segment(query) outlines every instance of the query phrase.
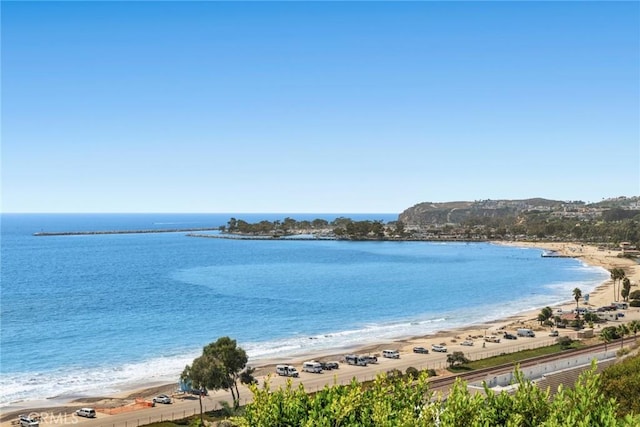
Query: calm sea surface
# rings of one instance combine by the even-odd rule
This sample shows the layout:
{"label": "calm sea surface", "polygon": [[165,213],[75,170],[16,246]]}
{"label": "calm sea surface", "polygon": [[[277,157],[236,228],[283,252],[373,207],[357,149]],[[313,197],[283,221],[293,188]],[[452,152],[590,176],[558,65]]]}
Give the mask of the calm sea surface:
{"label": "calm sea surface", "polygon": [[17,401],[110,392],[145,382],[176,380],[183,367],[199,354],[203,346],[223,335],[234,337],[250,356],[250,361],[433,332],[442,329],[480,322],[571,299],[571,289],[579,286],[585,294],[609,277],[604,269],[588,267],[576,260],[541,258],[540,251],[487,244],[404,242],[279,241],[207,239],[186,237],[184,233],[33,237],[33,232],[213,227],[225,224],[232,217],[252,222],[290,218],[298,220],[344,216],[359,220],[395,220],[398,215],[382,214],[228,214],[48,215],[2,214],[1,219],[1,278],[0,407]]}

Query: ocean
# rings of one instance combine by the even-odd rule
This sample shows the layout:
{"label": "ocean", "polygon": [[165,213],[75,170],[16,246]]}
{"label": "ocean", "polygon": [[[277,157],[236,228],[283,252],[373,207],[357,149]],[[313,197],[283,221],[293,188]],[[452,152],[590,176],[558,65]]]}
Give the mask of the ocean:
{"label": "ocean", "polygon": [[449,328],[483,322],[571,299],[572,288],[580,287],[585,295],[609,277],[608,271],[567,258],[542,258],[540,250],[481,243],[381,242],[213,239],[189,237],[184,233],[118,234],[33,237],[35,232],[191,228],[223,226],[232,217],[250,222],[291,218],[298,220],[347,218],[389,221],[398,219],[396,214],[1,214],[1,266],[0,407],[24,401],[106,394],[153,382],[175,382],[183,368],[201,353],[202,347],[222,336],[231,336],[248,352],[251,362],[425,334]]}

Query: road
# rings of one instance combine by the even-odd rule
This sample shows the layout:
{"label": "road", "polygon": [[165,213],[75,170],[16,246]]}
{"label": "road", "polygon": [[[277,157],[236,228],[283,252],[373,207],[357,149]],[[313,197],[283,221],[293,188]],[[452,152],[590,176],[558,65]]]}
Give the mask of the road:
{"label": "road", "polygon": [[[447,353],[414,354],[404,352],[399,359],[379,358],[378,364],[371,364],[365,367],[341,364],[339,369],[316,374],[301,372],[299,378],[288,378],[271,375],[259,378],[260,385],[268,378],[272,389],[285,385],[289,380],[295,388],[302,382],[308,391],[318,390],[329,384],[348,384],[354,377],[361,381],[371,380],[379,373],[397,369],[403,372],[410,366],[420,369],[435,369],[441,372],[446,366]],[[182,418],[199,413],[199,402],[197,396],[187,396],[183,398],[176,398],[172,404],[158,404],[153,407],[112,415],[101,413],[94,420],[77,417],[73,412],[57,413],[42,411],[37,414],[41,416],[41,426],[45,427],[62,424],[77,425],[81,427],[135,427],[153,422]],[[484,348],[478,342],[472,347],[465,347],[458,344],[448,346],[448,352],[463,351],[467,357],[474,360],[500,354],[549,345],[556,341],[553,337],[544,336],[533,338],[521,338],[513,341],[507,340],[500,343],[486,343]],[[202,398],[203,408],[207,411],[221,408],[220,401],[230,401],[230,392],[218,391]],[[453,380],[454,376],[448,375],[449,380],[445,377],[434,378],[433,386],[440,389]],[[246,387],[240,386],[241,405],[251,401],[251,393]],[[480,378],[490,374],[484,371],[474,371],[463,376],[469,381],[475,376]],[[492,373],[512,369],[509,366],[498,368],[492,368]],[[547,357],[566,357],[571,355],[556,355]],[[2,423],[2,427],[9,427],[11,423]],[[539,363],[538,359],[530,363]],[[609,344],[613,351],[613,344]]]}

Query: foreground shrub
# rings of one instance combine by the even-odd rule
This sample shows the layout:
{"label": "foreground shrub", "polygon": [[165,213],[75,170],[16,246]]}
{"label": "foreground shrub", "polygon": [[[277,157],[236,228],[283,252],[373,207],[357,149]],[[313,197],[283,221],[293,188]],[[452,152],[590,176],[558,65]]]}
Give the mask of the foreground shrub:
{"label": "foreground shrub", "polygon": [[605,396],[609,398],[614,398],[618,403],[618,415],[624,415],[632,413],[640,414],[640,355],[636,355],[628,358],[604,370],[601,375],[601,388]]}
{"label": "foreground shrub", "polygon": [[440,395],[436,396],[429,390],[426,373],[422,372],[416,381],[407,376],[390,378],[383,374],[379,376],[365,388],[354,379],[349,385],[326,387],[310,396],[306,393],[302,385],[294,389],[290,380],[286,387],[271,391],[267,381],[261,389],[253,385],[254,402],[247,405],[245,415],[231,420],[237,427],[267,427],[290,426],[327,427],[333,426],[350,427],[386,427],[405,426],[409,427],[498,426],[544,426],[548,427],[565,426],[591,427],[606,426],[640,426],[640,416],[620,418],[616,401],[605,396],[600,389],[600,377],[596,374],[594,362],[592,369],[582,374],[573,389],[560,388],[557,394],[551,398],[549,390],[542,390],[526,379],[516,370],[516,393],[511,395],[504,391],[498,394],[486,388],[486,396],[479,393],[471,394],[463,381],[457,380],[446,399]]}

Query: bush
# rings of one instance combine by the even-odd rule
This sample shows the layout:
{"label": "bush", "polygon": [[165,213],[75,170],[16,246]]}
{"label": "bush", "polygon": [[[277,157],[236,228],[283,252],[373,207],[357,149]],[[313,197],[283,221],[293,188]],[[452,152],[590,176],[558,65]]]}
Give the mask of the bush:
{"label": "bush", "polygon": [[626,348],[621,348],[616,352],[616,356],[619,358],[620,358],[625,355],[630,353],[630,349]]}
{"label": "bush", "polygon": [[608,330],[611,338],[613,340],[620,338],[620,335],[619,335],[616,327],[614,326],[608,326],[604,328],[603,328],[601,332],[601,336],[605,330]]}
{"label": "bush", "polygon": [[629,294],[629,298],[633,300],[636,299],[640,299],[640,290],[635,290]]}
{"label": "bush", "polygon": [[636,299],[637,300],[631,300],[629,304],[632,307],[640,307],[640,300]]}
{"label": "bush", "polygon": [[388,370],[387,373],[387,377],[392,378],[401,378],[402,376],[402,371],[398,370],[400,369],[395,369]]}
{"label": "bush", "polygon": [[562,350],[565,350],[571,347],[573,341],[570,337],[566,336],[564,336],[557,339],[558,344],[560,344]]}
{"label": "bush", "polygon": [[583,327],[584,323],[584,321],[579,319],[574,319],[576,320],[572,320],[569,325],[573,328],[580,329]]}
{"label": "bush", "polygon": [[414,367],[411,366],[407,368],[405,372],[407,377],[415,379],[417,379],[419,375],[419,370]]}
{"label": "bush", "polygon": [[435,370],[436,369],[427,369],[427,373],[429,377],[433,377],[437,376],[437,374]]}
{"label": "bush", "polygon": [[619,404],[617,407],[618,415],[621,416],[631,413],[640,414],[640,399],[638,393],[640,389],[640,356],[636,355],[625,359],[621,362],[607,368],[601,373],[601,388],[606,398],[615,398]]}

